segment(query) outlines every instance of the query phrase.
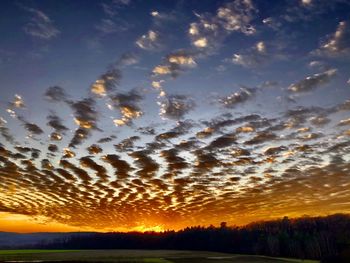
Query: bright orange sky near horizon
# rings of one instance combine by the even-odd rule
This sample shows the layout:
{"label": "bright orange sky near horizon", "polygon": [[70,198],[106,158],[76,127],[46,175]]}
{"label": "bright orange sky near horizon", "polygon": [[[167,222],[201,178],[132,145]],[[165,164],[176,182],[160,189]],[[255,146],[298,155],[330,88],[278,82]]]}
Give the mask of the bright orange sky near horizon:
{"label": "bright orange sky near horizon", "polygon": [[350,1],[291,0],[275,1],[251,0],[152,0],[110,0],[88,1],[81,0],[21,1],[2,0],[0,4],[1,16],[0,33],[0,231],[34,232],[179,230],[189,226],[219,226],[222,221],[230,225],[242,225],[257,221],[287,217],[316,216],[350,212]]}

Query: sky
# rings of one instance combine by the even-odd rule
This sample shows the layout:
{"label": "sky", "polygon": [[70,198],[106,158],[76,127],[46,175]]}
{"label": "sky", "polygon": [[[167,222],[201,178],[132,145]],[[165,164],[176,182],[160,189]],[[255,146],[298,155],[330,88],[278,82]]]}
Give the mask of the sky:
{"label": "sky", "polygon": [[274,1],[252,0],[148,0],[117,0],[85,1],[73,0],[18,1],[2,0],[0,6],[0,231],[28,232],[53,231],[159,231],[197,225],[218,225],[224,221],[230,226],[284,217],[315,216],[350,212],[350,2],[345,0],[288,0]]}

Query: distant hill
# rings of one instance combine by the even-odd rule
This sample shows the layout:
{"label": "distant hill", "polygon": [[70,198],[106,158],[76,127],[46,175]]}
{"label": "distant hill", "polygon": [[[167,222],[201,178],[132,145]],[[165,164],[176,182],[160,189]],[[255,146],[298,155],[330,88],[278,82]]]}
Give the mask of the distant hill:
{"label": "distant hill", "polygon": [[40,246],[44,246],[49,244],[54,243],[58,240],[64,240],[69,239],[73,237],[87,237],[93,234],[92,232],[69,232],[69,233],[51,232],[26,233],[2,232],[0,231],[0,249],[16,248],[20,248],[24,247],[28,248]]}

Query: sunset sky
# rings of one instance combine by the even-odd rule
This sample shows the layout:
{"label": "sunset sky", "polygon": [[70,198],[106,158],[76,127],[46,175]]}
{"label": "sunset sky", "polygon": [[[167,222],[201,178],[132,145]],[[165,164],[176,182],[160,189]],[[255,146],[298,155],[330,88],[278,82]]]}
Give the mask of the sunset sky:
{"label": "sunset sky", "polygon": [[286,216],[321,215],[350,212],[350,2],[346,0],[286,0],[282,1],[244,0],[219,1],[211,0],[113,0],[89,1],[67,0],[2,0],[0,4],[0,231],[30,232],[45,231],[133,231],[177,229],[195,225],[217,225],[224,220],[229,225],[239,225]]}

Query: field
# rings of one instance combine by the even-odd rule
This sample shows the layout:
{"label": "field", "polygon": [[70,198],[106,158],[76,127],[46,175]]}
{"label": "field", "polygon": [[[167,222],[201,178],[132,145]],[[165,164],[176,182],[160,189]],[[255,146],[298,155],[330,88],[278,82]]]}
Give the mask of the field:
{"label": "field", "polygon": [[151,250],[0,250],[0,262],[66,262],[108,262],[131,263],[139,263],[143,262],[148,263],[246,263],[250,262],[255,263],[285,263],[292,262],[317,263],[317,261],[288,259],[282,258],[274,258],[261,256],[239,255],[212,252],[190,251]]}

